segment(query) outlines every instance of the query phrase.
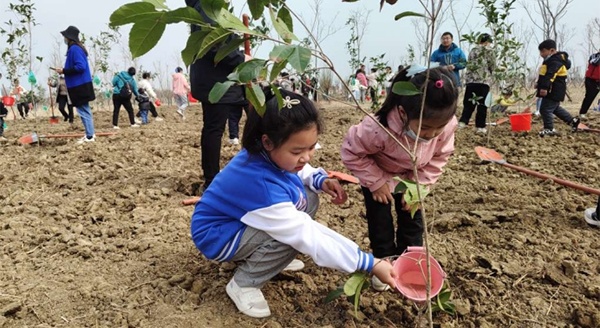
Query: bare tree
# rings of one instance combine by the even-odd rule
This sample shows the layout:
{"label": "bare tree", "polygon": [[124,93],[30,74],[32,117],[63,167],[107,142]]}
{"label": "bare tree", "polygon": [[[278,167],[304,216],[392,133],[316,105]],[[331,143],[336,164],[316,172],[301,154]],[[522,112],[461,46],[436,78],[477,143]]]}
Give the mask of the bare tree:
{"label": "bare tree", "polygon": [[[364,8],[360,10],[353,10],[350,15],[350,17],[346,23],[347,26],[349,26],[353,34],[347,45],[348,50],[351,52],[351,56],[355,56],[355,61],[359,64],[363,59],[361,56],[361,49],[362,41],[367,30],[368,26],[369,18],[371,11]],[[351,67],[352,71],[358,67]],[[352,54],[353,50],[357,53]]]}
{"label": "bare tree", "polygon": [[[454,5],[459,1],[449,1],[449,9],[451,18],[454,26],[456,30],[456,34],[458,39],[458,47],[462,49],[462,38],[460,37],[463,33],[462,32],[466,26],[470,31],[471,29],[468,24],[470,16],[472,11],[475,7],[474,0],[470,0],[470,4],[466,5],[459,3],[461,10],[455,10]],[[458,17],[457,14],[458,12],[462,12],[464,8],[468,8],[467,12],[462,17]]]}
{"label": "bare tree", "polygon": [[586,52],[586,56],[600,49],[600,18],[594,18],[587,23],[586,28],[586,42],[585,46]]}
{"label": "bare tree", "polygon": [[551,2],[555,2],[557,1],[545,0],[534,0],[536,1],[528,0],[521,0],[521,3],[531,21],[542,33],[542,39],[552,39],[556,41],[559,48],[565,40],[560,38],[563,36],[559,33],[560,28],[559,23],[560,19],[566,15],[568,6],[574,1],[572,0],[557,0],[558,4],[553,8],[551,6]]}
{"label": "bare tree", "polygon": [[[322,8],[323,0],[312,0],[312,3],[308,3],[312,13],[312,17],[310,20],[300,15],[305,22],[309,22],[308,27],[310,32],[314,37],[318,44],[322,44],[326,39],[340,31],[341,27],[336,24],[336,22],[339,12],[332,16],[328,15],[326,19],[323,18],[323,12]],[[314,67],[318,67],[318,58],[314,57],[315,62]]]}
{"label": "bare tree", "polygon": [[412,49],[415,49],[415,57],[423,59],[425,63],[429,61],[429,54],[432,52],[430,48],[430,44],[429,39],[431,35],[438,35],[440,27],[447,19],[447,12],[450,8],[447,6],[442,6],[437,19],[436,18],[436,23],[433,27],[434,31],[431,31],[432,26],[432,22],[429,20],[424,20],[421,18],[415,18],[411,19],[411,23],[413,24],[415,36],[417,37],[417,45],[412,45]]}

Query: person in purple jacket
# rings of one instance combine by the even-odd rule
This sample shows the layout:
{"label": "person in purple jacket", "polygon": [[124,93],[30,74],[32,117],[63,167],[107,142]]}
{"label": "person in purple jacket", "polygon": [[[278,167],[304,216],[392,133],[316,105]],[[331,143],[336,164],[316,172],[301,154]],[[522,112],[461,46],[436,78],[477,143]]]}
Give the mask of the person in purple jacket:
{"label": "person in purple jacket", "polygon": [[85,131],[85,136],[77,142],[81,144],[95,141],[95,135],[93,117],[89,103],[95,99],[95,95],[88,60],[88,53],[86,49],[79,39],[79,29],[74,26],[69,26],[66,30],[59,32],[63,35],[65,44],[68,46],[66,62],[63,68],[56,68],[57,74],[64,74],[69,98],[75,107],[82,121]]}

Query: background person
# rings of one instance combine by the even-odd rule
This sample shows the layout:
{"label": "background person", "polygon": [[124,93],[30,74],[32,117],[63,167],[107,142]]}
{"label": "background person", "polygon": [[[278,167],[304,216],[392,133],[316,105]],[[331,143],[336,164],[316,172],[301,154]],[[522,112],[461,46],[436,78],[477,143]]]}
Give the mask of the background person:
{"label": "background person", "polygon": [[[112,80],[113,90],[113,94],[112,98],[113,104],[113,114],[112,123],[114,129],[120,129],[118,125],[120,107],[123,106],[127,112],[130,124],[131,127],[136,128],[140,126],[135,122],[133,106],[131,102],[131,98],[132,94],[138,97],[138,87],[135,79],[136,69],[133,67],[129,67],[127,71],[122,71],[115,75]],[[127,92],[122,90],[130,90]]]}
{"label": "background person", "polygon": [[[153,101],[159,100],[152,86],[151,81],[151,76],[150,72],[143,72],[142,76],[142,80],[138,81],[138,87],[144,89],[150,99],[150,102],[148,110],[156,122],[157,121],[163,121],[163,119],[159,116]],[[141,117],[141,113],[139,111],[136,115],[137,117]]]}
{"label": "background person", "polygon": [[600,49],[597,53],[590,55],[588,60],[588,64],[585,76],[585,95],[580,108],[579,113],[579,117],[582,119],[586,119],[587,113],[593,102],[593,101],[600,91]]}
{"label": "background person", "polygon": [[80,144],[95,141],[95,134],[93,116],[89,103],[95,99],[95,95],[88,60],[88,53],[86,49],[79,39],[79,30],[74,26],[69,26],[67,29],[61,32],[68,47],[67,53],[67,57],[64,68],[56,68],[57,74],[64,74],[69,99],[76,108],[81,119],[85,130],[85,136],[77,142]]}
{"label": "background person", "polygon": [[440,66],[444,66],[453,72],[457,86],[461,86],[460,71],[465,68],[467,60],[464,53],[453,41],[453,34],[449,32],[443,32],[441,39],[441,45],[432,54],[430,58],[431,62],[439,63]]}

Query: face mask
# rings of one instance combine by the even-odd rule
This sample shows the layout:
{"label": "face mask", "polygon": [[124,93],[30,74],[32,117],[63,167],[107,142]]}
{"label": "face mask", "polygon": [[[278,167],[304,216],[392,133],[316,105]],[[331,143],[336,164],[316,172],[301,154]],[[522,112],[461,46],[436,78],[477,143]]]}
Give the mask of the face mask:
{"label": "face mask", "polygon": [[430,141],[434,139],[426,139],[419,137],[417,137],[417,135],[409,126],[408,129],[405,131],[405,135],[411,139],[414,140],[418,140],[419,143],[427,143],[432,142]]}

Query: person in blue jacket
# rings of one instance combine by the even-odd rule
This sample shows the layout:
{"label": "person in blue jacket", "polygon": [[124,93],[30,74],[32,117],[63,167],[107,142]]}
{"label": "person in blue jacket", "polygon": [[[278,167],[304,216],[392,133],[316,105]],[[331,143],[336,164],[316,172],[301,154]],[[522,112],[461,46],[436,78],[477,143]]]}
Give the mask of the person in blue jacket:
{"label": "person in blue jacket", "polygon": [[271,314],[268,304],[260,290],[268,281],[295,261],[302,262],[294,259],[298,253],[309,255],[317,265],[337,269],[344,272],[365,271],[373,273],[384,283],[393,286],[394,282],[391,264],[362,251],[356,243],[312,219],[318,207],[318,193],[323,192],[331,196],[333,204],[342,204],[348,198],[337,180],[328,178],[324,169],[311,167],[309,161],[313,157],[319,134],[324,129],[318,112],[310,100],[292,92],[281,90],[283,107],[279,106],[277,98],[267,96],[266,111],[262,116],[251,108],[242,135],[242,149],[223,169],[215,178],[196,205],[191,221],[191,236],[196,246],[207,259],[219,261],[232,261],[238,264],[236,272],[226,287],[226,292],[241,312],[252,317],[265,317]]}
{"label": "person in blue jacket", "polygon": [[93,88],[92,77],[88,61],[88,53],[86,49],[79,39],[79,29],[74,26],[69,26],[66,30],[59,32],[63,35],[65,44],[68,46],[66,61],[63,68],[56,68],[57,74],[64,74],[68,93],[71,103],[75,106],[84,126],[85,132],[85,136],[77,142],[81,144],[95,141],[95,135],[93,117],[89,102],[95,100],[95,93]]}
{"label": "person in blue jacket", "polygon": [[441,39],[441,44],[438,49],[433,52],[430,59],[431,62],[439,63],[440,66],[445,66],[454,73],[458,86],[461,86],[460,75],[459,71],[466,67],[467,60],[465,54],[453,41],[453,34],[449,32],[443,32]]}
{"label": "person in blue jacket", "polygon": [[[131,100],[132,93],[137,97],[139,96],[137,83],[135,79],[136,71],[135,67],[129,67],[127,71],[122,71],[115,75],[112,80],[113,90],[113,94],[112,98],[113,104],[113,114],[112,123],[114,129],[120,129],[118,125],[120,107],[123,106],[127,112],[131,128],[132,127],[136,128],[140,126],[135,121],[134,109]],[[122,92],[124,88],[129,90],[129,92]]]}

